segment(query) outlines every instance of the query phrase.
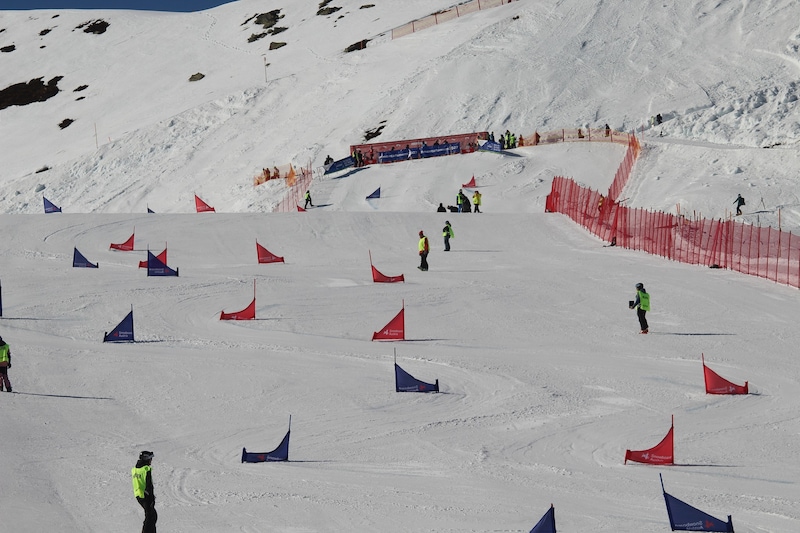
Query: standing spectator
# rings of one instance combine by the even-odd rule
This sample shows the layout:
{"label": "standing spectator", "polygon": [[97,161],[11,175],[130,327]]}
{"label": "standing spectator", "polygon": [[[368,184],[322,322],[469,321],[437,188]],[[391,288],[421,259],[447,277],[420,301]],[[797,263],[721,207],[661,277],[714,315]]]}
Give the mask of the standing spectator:
{"label": "standing spectator", "polygon": [[454,234],[453,230],[449,221],[446,221],[445,225],[443,229],[444,247],[445,245],[444,251],[450,251],[450,244],[449,242],[451,238],[454,238]]}
{"label": "standing spectator", "polygon": [[610,135],[611,130],[610,127],[606,122],[605,127],[605,136],[607,137],[611,136]]}
{"label": "standing spectator", "polygon": [[427,257],[429,253],[429,245],[428,238],[424,234],[424,233],[421,229],[419,232],[419,244],[418,244],[420,260],[420,265],[417,267],[422,271],[428,271],[428,266]]}
{"label": "standing spectator", "polygon": [[7,392],[13,392],[11,384],[8,375],[8,371],[11,367],[11,354],[10,347],[0,336],[0,391],[2,391],[4,386]]}
{"label": "standing spectator", "polygon": [[363,167],[364,165],[364,161],[362,152],[359,149],[356,153],[357,168],[358,167]]}
{"label": "standing spectator", "polygon": [[142,451],[136,464],[132,471],[132,482],[135,497],[144,510],[144,520],[142,529],[142,533],[156,533],[157,513],[155,507],[155,499],[151,471],[152,469],[151,464],[154,454],[150,451]]}
{"label": "standing spectator", "polygon": [[461,213],[463,209],[463,200],[464,196],[461,188],[458,192],[457,195],[457,202],[458,212]]}
{"label": "standing spectator", "polygon": [[314,207],[311,196],[309,190],[307,190],[304,197],[305,201],[304,209],[307,209],[309,206]]}
{"label": "standing spectator", "polygon": [[635,287],[637,291],[635,300],[630,302],[629,303],[629,308],[637,310],[637,315],[640,325],[642,334],[648,334],[649,329],[647,320],[646,319],[646,312],[650,310],[650,297],[642,283],[637,283]]}
{"label": "standing spectator", "polygon": [[741,207],[746,204],[745,203],[745,199],[739,194],[734,202],[735,205],[736,203],[736,208],[737,210],[736,215],[738,216],[742,215]]}
{"label": "standing spectator", "polygon": [[480,213],[480,207],[482,200],[482,196],[480,192],[476,190],[473,195],[472,200],[472,202],[474,206],[474,212],[476,213]]}

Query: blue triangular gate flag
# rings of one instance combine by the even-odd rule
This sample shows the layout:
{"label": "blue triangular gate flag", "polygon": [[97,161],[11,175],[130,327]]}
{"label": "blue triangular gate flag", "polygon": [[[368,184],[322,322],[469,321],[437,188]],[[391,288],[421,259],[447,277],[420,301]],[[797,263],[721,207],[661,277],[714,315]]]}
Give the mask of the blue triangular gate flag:
{"label": "blue triangular gate flag", "polygon": [[128,315],[109,333],[105,333],[103,342],[135,342],[134,335],[133,312],[132,308]]}
{"label": "blue triangular gate flag", "polygon": [[99,264],[94,264],[90,262],[74,247],[73,262],[73,267],[98,268]]}
{"label": "blue triangular gate flag", "polygon": [[149,208],[149,205],[147,208],[147,212],[148,214],[152,213],[156,213],[154,211]]}
{"label": "blue triangular gate flag", "polygon": [[551,503],[551,507],[540,520],[533,528],[529,533],[556,533],[555,517],[554,512],[554,508]]}
{"label": "blue triangular gate flag", "polygon": [[439,392],[439,387],[438,378],[434,384],[426,383],[415,378],[408,373],[395,363],[395,372],[396,392]]}
{"label": "blue triangular gate flag", "polygon": [[290,415],[289,424],[289,428],[282,441],[277,448],[269,452],[259,453],[247,452],[246,448],[243,448],[241,462],[255,463],[262,462],[269,462],[288,461],[290,435],[291,431],[291,417]]}
{"label": "blue triangular gate flag", "polygon": [[376,199],[380,198],[380,187],[378,187],[375,191],[366,197],[366,199]]}
{"label": "blue triangular gate flag", "polygon": [[147,269],[147,276],[178,276],[178,269],[173,270],[164,263],[156,256],[148,250]]}
{"label": "blue triangular gate flag", "polygon": [[662,478],[661,480],[663,493],[672,530],[714,532],[734,533],[734,531],[730,514],[727,523],[723,521],[695,508],[665,492]]}
{"label": "blue triangular gate flag", "polygon": [[45,213],[49,213],[62,212],[61,208],[56,206],[50,201],[45,197],[43,197],[44,203],[44,211]]}

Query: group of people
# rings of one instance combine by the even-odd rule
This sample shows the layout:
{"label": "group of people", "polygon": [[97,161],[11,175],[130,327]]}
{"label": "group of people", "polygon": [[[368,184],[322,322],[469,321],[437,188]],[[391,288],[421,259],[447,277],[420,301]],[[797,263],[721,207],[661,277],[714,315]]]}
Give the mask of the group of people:
{"label": "group of people", "polygon": [[495,137],[494,132],[490,132],[488,140],[491,141],[495,141],[499,143],[501,150],[517,148],[517,138],[516,134],[512,133],[507,129],[506,132],[499,135],[496,141]]}
{"label": "group of people", "polygon": [[447,212],[447,211],[460,213],[465,212],[470,212],[481,213],[480,207],[482,204],[482,194],[476,190],[473,194],[471,202],[460,188],[456,196],[456,206],[450,205],[446,207],[441,202],[437,208],[437,212]]}
{"label": "group of people", "polygon": [[363,153],[359,150],[354,150],[351,155],[353,162],[354,167],[361,167],[365,166],[364,158]]}

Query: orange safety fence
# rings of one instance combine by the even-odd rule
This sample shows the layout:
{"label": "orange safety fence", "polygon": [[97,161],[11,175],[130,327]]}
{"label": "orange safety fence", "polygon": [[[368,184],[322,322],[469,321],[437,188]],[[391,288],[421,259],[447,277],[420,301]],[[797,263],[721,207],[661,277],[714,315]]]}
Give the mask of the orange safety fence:
{"label": "orange safety fence", "polygon": [[408,35],[434,26],[438,24],[452,20],[459,17],[485,9],[497,7],[509,3],[514,0],[473,0],[456,5],[448,9],[442,10],[422,18],[410,22],[402,26],[391,30],[391,38],[394,39]]}

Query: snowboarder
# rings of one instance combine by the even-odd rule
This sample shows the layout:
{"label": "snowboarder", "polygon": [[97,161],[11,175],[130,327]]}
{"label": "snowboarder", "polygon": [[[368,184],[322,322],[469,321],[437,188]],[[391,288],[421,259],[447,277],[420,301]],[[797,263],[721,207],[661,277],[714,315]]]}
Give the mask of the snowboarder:
{"label": "snowboarder", "polygon": [[0,336],[0,391],[3,391],[3,386],[9,392],[13,392],[11,384],[8,375],[8,371],[11,367],[11,354],[10,347]]}
{"label": "snowboarder", "polygon": [[450,239],[454,237],[454,233],[449,221],[446,221],[446,224],[443,229],[444,247],[445,245],[444,251],[450,251],[450,242],[449,244]]}
{"label": "snowboarder", "polygon": [[419,244],[418,244],[420,260],[420,265],[417,267],[422,271],[428,271],[428,266],[427,258],[429,251],[429,245],[428,238],[424,234],[424,233],[421,229],[419,232]]}
{"label": "snowboarder", "polygon": [[311,192],[307,190],[304,197],[305,198],[305,202],[304,209],[307,209],[309,206],[314,207],[310,193]]}
{"label": "snowboarder", "polygon": [[635,287],[637,291],[635,300],[629,302],[629,308],[636,309],[641,329],[641,334],[648,334],[649,329],[647,320],[646,319],[646,312],[650,310],[650,297],[642,283],[637,283]]}
{"label": "snowboarder", "polygon": [[154,455],[152,451],[142,451],[139,456],[136,466],[132,469],[132,482],[135,497],[144,510],[145,515],[143,524],[142,533],[156,533],[157,513],[155,507],[155,499],[151,471],[152,470],[151,463]]}
{"label": "snowboarder", "polygon": [[737,213],[735,214],[738,216],[742,215],[741,207],[746,204],[745,203],[745,199],[739,194],[734,202],[734,204],[736,204]]}

